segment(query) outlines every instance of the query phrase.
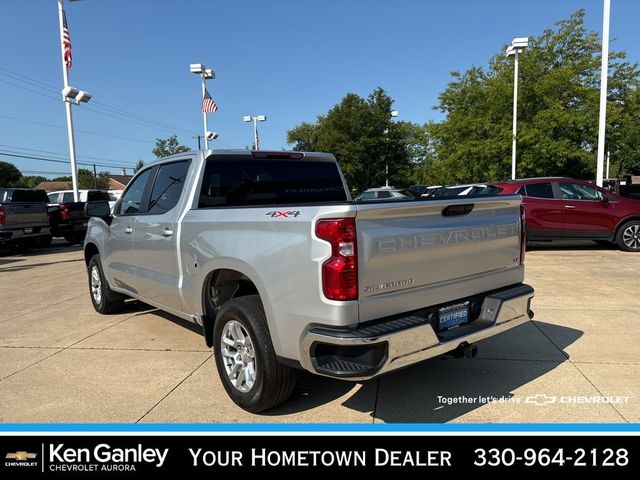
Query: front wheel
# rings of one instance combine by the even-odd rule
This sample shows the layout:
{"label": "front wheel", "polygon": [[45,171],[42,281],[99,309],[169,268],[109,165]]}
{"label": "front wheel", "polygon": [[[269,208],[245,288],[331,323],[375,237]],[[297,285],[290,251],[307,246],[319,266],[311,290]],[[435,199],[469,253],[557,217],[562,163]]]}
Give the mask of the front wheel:
{"label": "front wheel", "polygon": [[124,303],[124,297],[120,294],[111,290],[105,278],[103,271],[99,254],[95,254],[91,259],[88,266],[89,285],[91,300],[95,310],[102,314],[107,314],[115,311],[121,308]]}
{"label": "front wheel", "polygon": [[271,340],[263,307],[258,295],[250,295],[230,300],[222,306],[216,318],[213,335],[215,360],[220,378],[230,398],[240,407],[250,412],[256,413],[269,409],[286,401],[292,393],[296,383],[296,372],[290,367],[278,361]]}
{"label": "front wheel", "polygon": [[636,252],[640,252],[640,221],[633,220],[623,225],[619,230],[616,236],[616,242],[619,248],[624,251]]}

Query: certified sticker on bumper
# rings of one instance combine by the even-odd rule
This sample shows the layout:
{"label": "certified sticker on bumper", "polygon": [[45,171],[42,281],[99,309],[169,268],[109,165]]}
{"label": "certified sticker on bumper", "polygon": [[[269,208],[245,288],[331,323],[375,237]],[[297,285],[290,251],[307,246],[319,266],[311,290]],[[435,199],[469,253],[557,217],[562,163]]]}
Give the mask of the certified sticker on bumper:
{"label": "certified sticker on bumper", "polygon": [[466,303],[452,305],[438,309],[439,329],[440,331],[449,330],[469,322],[469,302],[464,302]]}

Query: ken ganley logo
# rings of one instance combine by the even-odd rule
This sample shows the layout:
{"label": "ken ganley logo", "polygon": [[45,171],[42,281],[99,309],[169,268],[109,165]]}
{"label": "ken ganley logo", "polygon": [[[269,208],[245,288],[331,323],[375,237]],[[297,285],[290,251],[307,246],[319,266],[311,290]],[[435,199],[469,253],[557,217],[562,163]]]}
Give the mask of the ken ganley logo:
{"label": "ken ganley logo", "polygon": [[37,453],[35,453],[24,451],[8,452],[5,457],[5,467],[34,467],[38,465],[37,459]]}
{"label": "ken ganley logo", "polygon": [[77,472],[136,471],[136,467],[146,464],[152,465],[158,468],[162,467],[167,457],[169,449],[151,448],[145,448],[140,444],[127,448],[117,448],[105,443],[101,443],[92,448],[78,448],[68,447],[63,444],[50,444],[48,451],[49,455],[47,469],[51,471]]}

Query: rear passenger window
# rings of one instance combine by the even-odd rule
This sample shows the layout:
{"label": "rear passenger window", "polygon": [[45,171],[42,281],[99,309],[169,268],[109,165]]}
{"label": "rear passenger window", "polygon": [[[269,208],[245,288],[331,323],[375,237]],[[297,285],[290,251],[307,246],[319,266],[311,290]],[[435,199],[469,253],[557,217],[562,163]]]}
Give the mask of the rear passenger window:
{"label": "rear passenger window", "polygon": [[329,202],[346,201],[346,194],[338,168],[334,162],[303,160],[257,160],[250,156],[227,156],[222,155],[207,160],[199,200],[198,208],[229,206],[287,204],[302,204],[318,202]]}
{"label": "rear passenger window", "polygon": [[153,214],[161,214],[169,211],[174,208],[179,199],[185,183],[188,166],[188,161],[182,161],[161,165],[154,184],[149,203],[148,213]]}
{"label": "rear passenger window", "polygon": [[74,202],[74,196],[73,192],[65,192],[63,195],[62,202],[65,203],[69,203]]}
{"label": "rear passenger window", "polygon": [[392,196],[391,192],[383,191],[379,191],[377,194],[377,198],[383,199],[386,198],[391,198]]}
{"label": "rear passenger window", "polygon": [[110,197],[108,192],[100,191],[88,191],[87,194],[87,202],[102,201],[110,201]]}
{"label": "rear passenger window", "polygon": [[539,198],[544,198],[553,199],[554,197],[553,191],[551,183],[538,183],[526,185],[526,196],[530,197]]}

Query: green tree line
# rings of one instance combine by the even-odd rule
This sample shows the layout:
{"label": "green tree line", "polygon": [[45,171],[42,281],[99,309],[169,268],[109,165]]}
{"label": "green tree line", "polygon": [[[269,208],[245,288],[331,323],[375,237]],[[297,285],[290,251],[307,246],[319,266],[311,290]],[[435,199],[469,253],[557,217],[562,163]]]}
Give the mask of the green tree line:
{"label": "green tree line", "polygon": [[[302,123],[288,132],[287,140],[297,150],[321,150],[335,153],[350,185],[357,190],[385,184],[385,165],[388,161],[390,183],[400,186],[411,184],[446,184],[502,180],[510,177],[511,159],[513,92],[513,61],[504,55],[505,45],[484,67],[473,67],[462,73],[452,71],[452,80],[439,96],[435,108],[444,115],[443,120],[422,125],[406,122],[394,122],[390,116],[393,100],[379,87],[366,99],[352,93],[347,94],[338,105],[312,123]],[[585,10],[579,10],[539,36],[530,38],[528,47],[520,56],[517,151],[517,177],[564,175],[587,179],[595,178],[598,122],[601,45],[598,34],[587,30],[584,25]],[[610,55],[607,118],[607,149],[610,153],[613,176],[640,171],[640,74],[638,64],[627,61],[625,53],[612,51]]]}

